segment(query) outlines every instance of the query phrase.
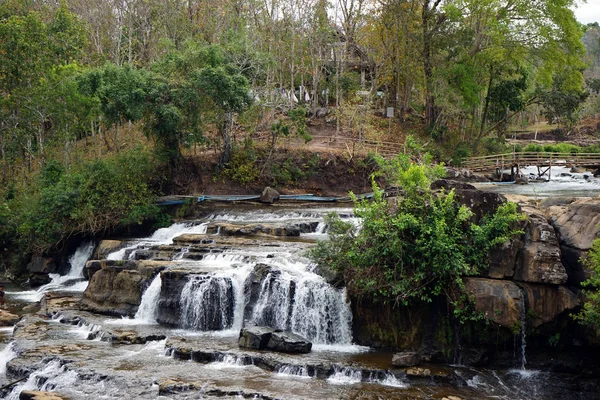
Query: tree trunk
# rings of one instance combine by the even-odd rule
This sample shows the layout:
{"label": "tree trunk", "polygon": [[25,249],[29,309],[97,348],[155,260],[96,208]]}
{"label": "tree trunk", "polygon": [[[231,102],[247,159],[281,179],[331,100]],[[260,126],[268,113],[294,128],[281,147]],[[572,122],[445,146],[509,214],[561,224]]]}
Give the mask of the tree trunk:
{"label": "tree trunk", "polygon": [[222,152],[220,157],[219,166],[222,167],[226,164],[230,162],[232,149],[231,134],[232,112],[227,111],[224,116],[221,122],[220,127],[221,132],[223,140],[223,145]]}
{"label": "tree trunk", "polygon": [[425,96],[425,117],[426,127],[432,129],[436,120],[435,99],[433,91],[433,69],[431,57],[432,34],[430,24],[431,11],[429,7],[429,0],[423,0],[422,20],[423,40],[423,64],[425,80],[425,87],[426,91]]}

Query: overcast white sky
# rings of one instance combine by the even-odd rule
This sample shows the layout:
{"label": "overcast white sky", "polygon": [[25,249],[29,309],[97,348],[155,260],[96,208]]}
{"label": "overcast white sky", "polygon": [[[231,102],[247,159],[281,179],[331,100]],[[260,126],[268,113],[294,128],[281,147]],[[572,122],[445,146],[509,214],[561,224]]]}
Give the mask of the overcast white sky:
{"label": "overcast white sky", "polygon": [[593,22],[600,22],[600,0],[588,0],[584,3],[582,0],[578,0],[579,7],[574,10],[577,20],[585,24]]}

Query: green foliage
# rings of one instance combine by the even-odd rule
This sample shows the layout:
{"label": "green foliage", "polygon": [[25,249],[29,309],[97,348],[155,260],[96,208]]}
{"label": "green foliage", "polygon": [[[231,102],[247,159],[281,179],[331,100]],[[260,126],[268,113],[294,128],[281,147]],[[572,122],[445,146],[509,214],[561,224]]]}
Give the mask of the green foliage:
{"label": "green foliage", "polygon": [[244,185],[255,182],[258,178],[260,173],[257,164],[258,155],[252,141],[250,139],[246,140],[241,148],[235,148],[232,154],[231,161],[223,171],[225,175],[229,176],[234,181]]}
{"label": "green foliage", "polygon": [[591,274],[587,280],[582,283],[584,298],[583,306],[580,312],[573,317],[582,324],[589,327],[595,331],[596,335],[600,336],[600,238],[593,241],[592,246],[588,252],[581,260],[583,265],[590,270]]}
{"label": "green foliage", "polygon": [[385,198],[383,192],[374,184],[374,198],[370,201],[356,201],[354,214],[362,220],[362,226],[359,232],[337,220],[335,216],[329,217],[331,235],[329,241],[319,243],[312,255],[317,262],[330,266],[339,271],[343,271],[349,290],[356,295],[385,302],[406,305],[422,302],[430,302],[435,297],[443,295],[459,308],[465,307],[462,277],[476,274],[487,264],[489,251],[495,246],[508,240],[519,231],[513,228],[521,218],[514,203],[507,203],[499,207],[494,214],[485,216],[479,223],[474,222],[472,212],[466,207],[459,204],[453,191],[434,192],[430,188],[431,181],[440,175],[444,168],[421,163],[414,163],[407,155],[401,155],[392,162],[382,164],[389,182],[398,186],[402,192],[401,196],[391,199]]}
{"label": "green foliage", "polygon": [[551,89],[540,94],[541,103],[544,107],[544,114],[549,123],[557,123],[565,127],[569,132],[579,120],[579,112],[583,104],[590,94],[579,88],[574,89],[564,86],[564,79],[556,78]]}
{"label": "green foliage", "polygon": [[160,213],[158,207],[154,204],[155,196],[149,184],[156,174],[158,166],[149,154],[139,149],[104,160],[99,160],[86,163],[68,173],[59,162],[50,162],[42,172],[35,187],[15,198],[12,218],[17,222],[16,231],[21,245],[24,249],[37,253],[41,253],[59,244],[70,236],[76,234],[86,234],[90,235],[134,224],[140,224],[148,219],[156,219]]}

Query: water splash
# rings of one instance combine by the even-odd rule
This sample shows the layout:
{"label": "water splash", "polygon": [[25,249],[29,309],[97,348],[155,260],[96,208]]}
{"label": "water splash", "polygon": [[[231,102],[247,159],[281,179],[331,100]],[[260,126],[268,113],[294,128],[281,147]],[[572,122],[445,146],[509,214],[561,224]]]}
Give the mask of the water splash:
{"label": "water splash", "polygon": [[358,369],[350,367],[346,367],[334,366],[334,370],[333,373],[327,380],[329,383],[339,385],[346,385],[360,383],[362,380],[362,371]]}

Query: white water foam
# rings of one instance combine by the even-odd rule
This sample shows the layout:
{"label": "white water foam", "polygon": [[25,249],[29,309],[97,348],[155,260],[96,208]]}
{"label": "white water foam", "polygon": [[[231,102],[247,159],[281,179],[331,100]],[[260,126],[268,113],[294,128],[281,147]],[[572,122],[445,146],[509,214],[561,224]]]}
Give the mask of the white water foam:
{"label": "white water foam", "polygon": [[132,258],[136,249],[150,246],[165,245],[173,244],[173,239],[184,234],[206,234],[207,223],[196,224],[194,223],[176,223],[168,227],[159,229],[151,236],[147,238],[140,239],[134,244],[109,254],[106,260],[124,260],[127,253],[129,253],[129,258]]}
{"label": "white water foam", "polygon": [[61,388],[68,388],[74,385],[79,379],[79,375],[75,372],[67,369],[66,365],[62,366],[59,360],[52,360],[45,365],[42,369],[34,372],[30,375],[26,382],[15,387],[8,396],[6,400],[18,400],[22,391],[27,390],[31,390],[50,391]]}
{"label": "white water foam", "polygon": [[359,383],[362,381],[362,371],[354,368],[348,367],[344,367],[334,366],[334,372],[327,380],[329,383],[337,385],[347,385]]}

